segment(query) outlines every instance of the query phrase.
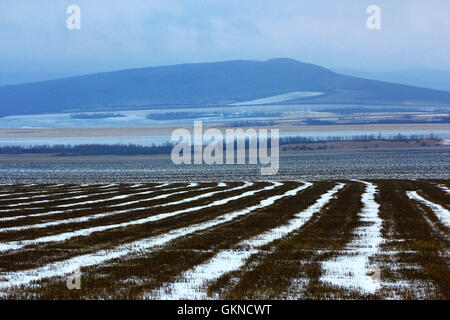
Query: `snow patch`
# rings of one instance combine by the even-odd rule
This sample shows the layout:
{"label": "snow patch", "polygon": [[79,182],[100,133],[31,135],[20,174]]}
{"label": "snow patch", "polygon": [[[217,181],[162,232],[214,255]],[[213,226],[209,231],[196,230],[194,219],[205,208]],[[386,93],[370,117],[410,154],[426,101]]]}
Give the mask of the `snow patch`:
{"label": "snow patch", "polygon": [[450,228],[450,214],[449,210],[446,209],[440,205],[432,202],[418,195],[416,191],[407,191],[407,196],[411,199],[421,202],[433,210],[433,211],[437,217],[441,222],[444,225],[448,228]]}
{"label": "snow patch", "polygon": [[442,190],[448,194],[450,194],[450,189],[445,186],[441,184],[437,186],[442,189]]}
{"label": "snow patch", "polygon": [[378,217],[379,205],[375,200],[376,186],[369,182],[359,181],[366,185],[365,192],[362,196],[361,200],[363,204],[363,208],[359,215],[360,221],[365,223],[364,226],[356,228],[353,239],[345,249],[346,254],[324,262],[322,266],[324,273],[320,280],[329,284],[349,289],[357,290],[366,293],[373,293],[381,287],[379,279],[371,274],[379,271],[376,266],[370,266],[369,259],[376,255],[383,240],[381,233],[382,220]]}
{"label": "snow patch", "polygon": [[267,104],[278,103],[286,101],[294,100],[302,98],[312,97],[317,96],[325,94],[321,92],[296,91],[298,92],[293,92],[264,98],[248,101],[231,104],[232,106],[251,105],[260,105]]}

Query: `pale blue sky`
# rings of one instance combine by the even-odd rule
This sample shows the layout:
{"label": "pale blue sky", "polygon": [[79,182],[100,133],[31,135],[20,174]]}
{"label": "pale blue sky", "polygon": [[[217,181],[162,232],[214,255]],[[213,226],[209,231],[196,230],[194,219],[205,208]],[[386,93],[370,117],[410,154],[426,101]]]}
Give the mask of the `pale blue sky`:
{"label": "pale blue sky", "polygon": [[[28,81],[128,68],[182,63],[241,59],[264,60],[275,57],[287,57],[332,68],[349,68],[370,71],[387,71],[412,68],[419,69],[450,69],[450,1],[446,0],[339,0],[108,0],[41,0],[37,1],[21,0],[0,0],[0,84]],[[382,30],[375,31],[366,29],[366,8],[372,4],[380,5],[382,15]],[[72,4],[79,5],[82,11],[81,30],[67,30],[66,25],[66,7]]]}

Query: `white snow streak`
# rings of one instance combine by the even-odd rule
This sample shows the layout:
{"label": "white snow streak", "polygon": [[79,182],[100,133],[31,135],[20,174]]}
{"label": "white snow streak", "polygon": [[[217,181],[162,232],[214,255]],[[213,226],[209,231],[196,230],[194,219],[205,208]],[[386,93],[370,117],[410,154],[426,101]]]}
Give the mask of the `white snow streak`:
{"label": "white snow streak", "polygon": [[[107,202],[118,200],[120,200],[132,197],[139,195],[143,195],[155,193],[157,190],[151,189],[153,190],[148,190],[143,192],[133,193],[129,193],[111,198],[104,199],[100,199],[89,201],[82,202],[78,203],[73,203],[65,205],[60,205],[55,208],[64,208],[89,204]],[[187,186],[184,186],[173,188],[164,189],[164,191],[172,190],[176,190],[184,188],[192,188],[198,186],[198,184],[196,183],[192,183]],[[158,197],[167,197],[172,194],[168,194],[170,195],[162,195]],[[192,190],[187,190],[185,191],[181,191],[184,192],[189,192]],[[68,199],[64,199],[62,200],[66,200]]]}
{"label": "white snow streak", "polygon": [[[18,207],[27,206],[33,204],[37,204],[53,202],[65,201],[69,200],[82,199],[101,195],[105,195],[117,193],[117,190],[113,191],[92,193],[85,195],[81,195],[72,197],[64,198],[59,198],[55,199],[34,201],[28,202],[24,202],[16,204],[5,205],[1,207]],[[41,195],[37,196],[7,199],[1,200],[4,201],[23,200],[33,198],[43,198],[41,197],[52,198],[61,195],[65,195],[77,193],[83,193],[87,191],[79,189],[74,191],[61,193]],[[68,207],[82,204],[86,204],[100,202],[105,201],[109,201],[112,199],[101,199],[94,202],[89,201],[85,202],[73,203],[66,205],[60,205],[56,207]],[[153,193],[158,191],[154,189],[159,189],[164,186],[169,184],[165,184],[163,185],[155,186],[150,190],[140,193],[132,193],[128,196]],[[198,183],[191,183],[187,186],[184,186],[172,188],[164,189],[167,190],[174,190],[184,188],[189,188],[194,187],[198,185]],[[96,190],[105,189],[117,185],[115,184],[97,187]],[[135,187],[133,192],[138,191],[144,187],[137,187],[143,184],[138,184],[129,187],[131,188]],[[0,212],[5,212],[12,211],[23,210],[21,207],[20,209],[4,210],[0,209]],[[122,196],[120,196],[116,199],[121,199]]]}
{"label": "white snow streak", "polygon": [[[155,190],[150,190],[143,192],[126,194],[111,198],[88,201],[76,203],[72,203],[68,205],[62,205],[53,207],[56,209],[61,208],[75,207],[74,209],[70,208],[71,212],[86,210],[86,208],[75,208],[84,204],[101,203],[131,197],[138,195],[142,195],[151,194],[157,191]],[[33,214],[17,216],[0,218],[0,222],[3,221],[8,221],[26,218],[31,217],[36,217],[52,215],[65,212],[60,210],[43,213]],[[117,205],[111,205],[108,207],[114,207],[121,206],[134,203],[142,202],[148,200],[154,200],[154,198],[149,198],[149,199],[134,201],[126,203],[121,203]],[[163,191],[171,191],[180,189],[186,187],[177,187],[175,188],[168,188]],[[22,209],[11,209],[9,210],[2,210],[3,212],[8,211],[13,211],[24,210]],[[91,196],[102,195],[101,193],[97,194],[91,194]],[[176,193],[171,193],[166,196],[174,195]],[[140,209],[144,209],[148,207],[143,208],[135,208],[135,210]],[[130,211],[128,210],[124,210],[118,213]],[[35,209],[46,209],[42,207],[43,208],[32,208]],[[110,194],[108,193],[102,193],[105,194]],[[115,193],[114,191],[110,193]],[[192,190],[188,190],[187,192]]]}
{"label": "white snow streak", "polygon": [[[66,198],[60,198],[48,200],[43,200],[27,202],[17,203],[19,204],[13,204],[2,206],[5,207],[19,207],[26,206],[34,204],[39,204],[44,203],[55,202],[71,200],[81,199],[103,195],[113,194],[117,192],[118,191],[109,191],[111,192],[103,193],[96,193],[84,195],[75,196]],[[61,205],[56,207],[59,207],[75,206],[81,204],[83,203],[72,203],[74,204],[66,205]],[[24,208],[17,208],[19,209],[6,210],[0,209],[1,212],[24,210]]]}
{"label": "white snow streak", "polygon": [[[21,200],[30,200],[31,198],[35,199],[36,198],[48,198],[63,195],[74,194],[84,192],[86,191],[81,190],[77,190],[75,191],[66,192],[60,193],[52,193],[27,196],[23,196],[15,198],[1,199],[0,200],[0,201],[5,202]],[[5,194],[0,197],[6,197],[12,195],[10,194]],[[25,203],[20,203],[23,204]]]}
{"label": "white snow streak", "polygon": [[416,191],[407,191],[407,196],[411,199],[421,202],[433,210],[433,211],[437,217],[441,222],[444,225],[448,228],[450,228],[450,212],[446,209],[440,205],[432,202],[418,195]]}
{"label": "white snow streak", "polygon": [[[0,228],[0,232],[20,231],[23,230],[39,228],[43,228],[65,224],[72,223],[79,223],[114,215],[130,212],[135,212],[141,208],[132,208],[134,209],[129,209],[98,214],[96,214],[74,218],[64,219],[48,222],[30,225],[15,226],[13,227]],[[156,196],[149,198],[140,200],[121,204],[116,206],[123,206],[128,204],[155,200],[160,198],[162,196]],[[163,195],[165,198],[174,195],[182,193],[190,192],[193,190],[185,190],[187,191],[182,191]],[[171,202],[163,205],[169,205],[181,203],[184,201],[182,200],[171,203]],[[213,187],[207,187],[199,189],[195,190],[196,191],[211,189]],[[144,209],[153,208],[161,206],[160,204],[156,206],[151,206],[143,208]],[[209,193],[209,195],[225,191],[221,190],[213,193]],[[145,192],[143,193],[137,193],[140,194],[145,194],[149,192]],[[81,211],[86,209],[80,209],[76,211]],[[39,216],[38,214],[32,216],[34,217]],[[39,214],[42,215],[48,215],[49,213],[44,214]],[[108,207],[114,207],[113,205]]]}
{"label": "white snow streak", "polygon": [[[154,206],[157,207],[162,207],[164,206],[175,205],[190,202],[198,200],[204,198],[210,197],[215,194],[224,192],[224,190],[217,190],[219,191],[215,191],[194,196],[194,197],[183,199],[176,201],[166,203]],[[209,188],[203,188],[206,189],[211,189]]]}
{"label": "white snow streak", "polygon": [[[206,208],[215,206],[245,197],[253,195],[264,190],[269,190],[277,185],[279,185],[276,183],[272,186],[270,186],[263,189],[249,191],[239,195],[220,200],[204,205],[156,215],[136,220],[115,224],[94,227],[48,236],[30,240],[16,241],[4,243],[0,243],[0,252],[11,250],[17,250],[26,246],[45,243],[64,241],[74,237],[87,236],[95,232],[99,232],[117,228],[121,228],[136,225],[157,221],[185,213],[196,211]],[[227,190],[227,192],[241,190],[254,184],[250,182],[243,183],[243,185]],[[63,224],[65,220],[57,221],[57,222]],[[49,222],[47,226],[48,226],[52,223],[57,223],[56,222]],[[125,210],[123,212],[127,212],[131,210]],[[120,212],[116,212],[113,214],[122,213]],[[74,218],[78,220],[83,218]],[[137,209],[134,207],[133,211]]]}
{"label": "white snow streak", "polygon": [[[216,186],[211,186],[213,187],[207,187],[194,190],[185,190],[173,193],[165,194],[157,196],[147,199],[141,199],[133,201],[126,202],[108,206],[109,207],[120,207],[122,206],[134,204],[150,200],[158,200],[167,198],[174,195],[182,194],[194,191],[202,191],[211,189],[215,187]],[[138,193],[134,195],[140,195],[145,194],[147,193]],[[221,190],[217,192],[223,192],[223,190]],[[154,190],[152,193],[155,192]]]}
{"label": "white snow streak", "polygon": [[[193,233],[205,230],[230,221],[238,217],[249,213],[255,206],[223,215],[209,221],[182,228],[172,230],[162,235],[144,239],[118,246],[114,248],[99,251],[95,253],[79,256],[63,261],[48,264],[39,268],[15,272],[5,273],[0,273],[0,277],[4,281],[0,281],[0,289],[7,289],[14,286],[26,285],[33,281],[37,281],[46,278],[61,276],[71,272],[75,267],[86,267],[100,264],[110,260],[115,259],[143,250],[147,251],[153,248],[164,245],[173,240]],[[246,192],[238,196],[227,198],[230,199],[237,199],[253,195],[258,192],[271,190],[283,184],[274,181],[273,184],[262,189],[254,190]],[[254,183],[246,183],[247,186]]]}
{"label": "white snow streak", "polygon": [[[224,250],[205,263],[194,268],[184,273],[176,282],[170,283],[167,291],[161,288],[157,298],[160,299],[207,299],[206,289],[206,285],[209,281],[213,281],[225,274],[237,270],[243,266],[248,258],[252,255],[258,253],[258,249],[299,229],[312,217],[314,213],[319,212],[345,184],[338,184],[332,189],[320,197],[313,205],[298,213],[285,225],[280,226],[249,239],[241,242],[232,250]],[[300,191],[310,187],[311,183],[307,182],[302,186],[291,190],[280,196],[274,196],[262,201],[258,208],[271,205],[277,200],[289,196],[294,196]]]}
{"label": "white snow streak", "polygon": [[323,282],[350,289],[359,290],[365,293],[373,293],[380,288],[380,283],[378,279],[373,278],[368,274],[369,270],[369,258],[373,257],[378,251],[379,247],[383,240],[381,233],[382,220],[378,217],[379,206],[374,197],[377,190],[376,186],[368,182],[360,181],[366,185],[365,193],[362,196],[363,209],[359,214],[362,222],[367,225],[355,229],[355,236],[351,242],[344,251],[345,255],[324,262],[322,266],[324,273],[320,280]]}
{"label": "white snow streak", "polygon": [[450,189],[445,186],[441,184],[437,186],[442,189],[442,190],[448,194],[450,194]]}

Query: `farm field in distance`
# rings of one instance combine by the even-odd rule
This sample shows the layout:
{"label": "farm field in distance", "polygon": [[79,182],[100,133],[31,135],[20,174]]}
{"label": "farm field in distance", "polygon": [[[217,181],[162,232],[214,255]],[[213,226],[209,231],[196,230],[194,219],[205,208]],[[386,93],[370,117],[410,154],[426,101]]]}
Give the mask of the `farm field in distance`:
{"label": "farm field in distance", "polygon": [[[0,299],[450,299],[450,179],[401,179],[327,180],[237,181],[202,182],[63,184],[42,184],[0,184]],[[78,267],[81,290],[69,290],[67,282]]]}

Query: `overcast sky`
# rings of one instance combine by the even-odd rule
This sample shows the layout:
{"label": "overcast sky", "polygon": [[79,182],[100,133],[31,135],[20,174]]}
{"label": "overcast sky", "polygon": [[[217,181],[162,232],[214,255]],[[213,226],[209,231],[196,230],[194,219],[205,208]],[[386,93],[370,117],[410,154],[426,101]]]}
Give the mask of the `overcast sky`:
{"label": "overcast sky", "polygon": [[[275,57],[287,57],[332,68],[349,68],[367,71],[388,71],[415,68],[450,70],[450,1],[446,0],[267,0],[41,0],[0,0],[0,84],[39,80],[58,77],[129,68],[183,63],[240,59],[264,60]],[[366,26],[366,8],[374,3],[381,8],[381,30],[368,30]],[[81,30],[68,30],[66,26],[67,14],[66,9],[71,3],[81,7]]]}

